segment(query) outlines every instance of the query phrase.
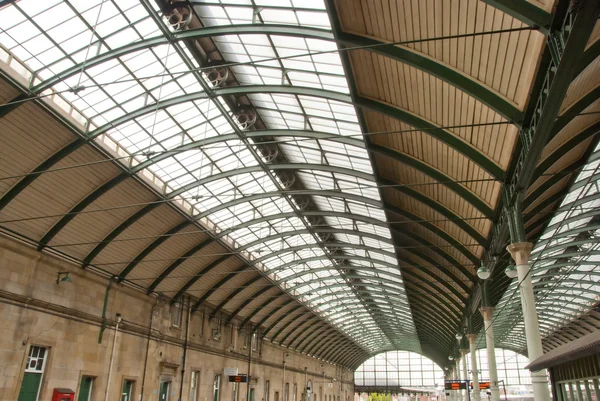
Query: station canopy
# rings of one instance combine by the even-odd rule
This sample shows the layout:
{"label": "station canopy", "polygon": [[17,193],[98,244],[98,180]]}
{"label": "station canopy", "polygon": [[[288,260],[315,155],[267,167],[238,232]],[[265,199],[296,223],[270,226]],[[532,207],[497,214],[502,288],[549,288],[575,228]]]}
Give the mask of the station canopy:
{"label": "station canopy", "polygon": [[[524,194],[524,217],[528,240],[549,244],[562,234],[552,216],[580,206],[563,199],[597,142],[598,39],[600,32],[571,9],[547,0],[510,8],[505,1],[263,0],[22,0],[0,2],[0,144],[0,224],[3,232],[121,283],[189,305],[194,313],[208,313],[217,330],[237,319],[239,330],[328,361],[355,368],[371,356],[393,349],[422,353],[443,367],[456,347],[455,333],[464,329],[466,314],[475,313],[474,327],[482,326],[477,310],[480,295],[476,272],[481,263],[492,265],[495,304],[511,285],[502,272],[508,258],[488,250],[492,245],[509,241],[495,238],[503,222],[503,193],[523,152],[522,133],[532,131],[538,111],[536,105],[552,61],[546,42],[549,29],[561,30],[569,17],[575,21],[570,35],[587,43],[570,74],[559,113],[552,117],[551,135]],[[568,225],[572,237],[582,223]],[[576,52],[568,41],[563,52]]]}

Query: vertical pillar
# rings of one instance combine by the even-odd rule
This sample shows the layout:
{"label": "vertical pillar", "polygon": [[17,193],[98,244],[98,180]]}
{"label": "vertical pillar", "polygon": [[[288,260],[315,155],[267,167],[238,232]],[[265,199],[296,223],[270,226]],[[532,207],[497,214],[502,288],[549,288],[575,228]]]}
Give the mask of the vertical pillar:
{"label": "vertical pillar", "polygon": [[[529,259],[533,244],[528,242],[519,242],[509,245],[507,248],[515,262],[518,274],[520,293],[529,361],[533,361],[543,355],[543,351],[541,338],[539,327],[529,263]],[[535,401],[548,401],[551,399],[549,389],[546,369],[535,372],[531,372],[531,376]]]}
{"label": "vertical pillar", "polygon": [[[467,372],[466,355],[468,352],[468,350],[463,348],[464,349],[460,349],[461,354],[462,356],[461,361],[462,359],[462,380],[464,381],[468,381],[469,377]],[[464,390],[463,398],[467,401],[469,400],[469,391],[468,387]],[[468,386],[468,382],[467,385]]]}
{"label": "vertical pillar", "polygon": [[[456,380],[462,380],[461,376],[460,363],[460,358],[456,358],[455,360],[456,364],[455,368],[456,370]],[[463,396],[462,391],[458,390],[457,392],[456,390],[457,398],[459,401],[463,401]]]}
{"label": "vertical pillar", "polygon": [[478,370],[476,354],[476,342],[477,334],[467,334],[467,338],[469,342],[471,363],[472,379],[473,384],[472,399],[474,401],[480,401],[481,397],[480,398],[479,381]]}
{"label": "vertical pillar", "polygon": [[497,365],[496,364],[495,351],[494,336],[492,324],[493,312],[493,307],[487,306],[483,306],[480,310],[483,316],[488,360],[488,364],[490,385],[491,397],[490,401],[500,401],[500,395],[498,383]]}

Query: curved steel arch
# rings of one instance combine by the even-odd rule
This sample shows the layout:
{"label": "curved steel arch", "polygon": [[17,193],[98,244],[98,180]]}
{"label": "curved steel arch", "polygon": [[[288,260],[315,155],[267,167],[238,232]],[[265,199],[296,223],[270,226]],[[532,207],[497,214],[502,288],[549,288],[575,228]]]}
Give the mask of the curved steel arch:
{"label": "curved steel arch", "polygon": [[[245,264],[243,264],[235,270],[228,273],[220,281],[215,284],[209,289],[196,301],[192,307],[191,313],[195,313],[199,306],[207,299],[219,288],[225,283],[235,276],[241,272],[245,271],[249,267]],[[193,277],[188,283],[190,286],[197,281],[200,277]],[[256,273],[260,274],[259,272]]]}
{"label": "curved steel arch", "polygon": [[[447,288],[452,294],[458,298],[458,302],[462,302],[463,306],[467,304],[467,298],[462,294],[448,281],[443,279],[432,271],[425,271],[421,270],[421,272],[435,280],[430,282],[425,281],[425,283],[431,284],[435,284],[437,289]],[[403,269],[401,274],[406,274],[415,278],[421,281],[425,278],[412,271],[407,269]],[[459,305],[455,303],[456,306],[460,309]],[[439,285],[443,287],[437,287]]]}
{"label": "curved steel arch", "polygon": [[493,209],[484,202],[480,197],[462,185],[458,183],[445,173],[414,157],[406,154],[395,149],[371,143],[368,150],[370,152],[388,157],[405,165],[412,167],[443,185],[464,199],[488,218],[492,218],[494,214]]}
{"label": "curved steel arch", "polygon": [[[298,328],[310,321],[316,319],[319,321],[324,321],[320,317],[313,313],[312,313],[302,321],[297,323],[298,324],[289,331],[291,332],[295,331]],[[296,322],[295,320],[292,320],[283,325],[270,339],[272,341],[276,341],[280,334],[288,328],[292,324]],[[281,340],[277,342],[280,344],[283,344],[289,333]]]}
{"label": "curved steel arch", "polygon": [[[315,28],[270,24],[246,24],[242,25],[214,26],[170,33],[170,38],[163,36],[147,39],[121,47],[91,58],[85,63],[76,65],[39,84],[31,89],[31,93],[38,93],[77,73],[83,69],[92,67],[112,59],[136,51],[187,39],[227,35],[248,34],[275,34],[285,36],[296,36],[331,41],[336,40],[332,32]],[[408,49],[395,46],[387,46],[382,42],[356,35],[350,38],[344,32],[341,37],[336,38],[345,44],[353,46],[357,45],[362,46],[363,41],[369,41],[368,51],[372,51],[422,70],[447,82],[481,101],[511,121],[520,122],[523,116],[521,111],[493,91],[473,79],[438,62]],[[481,162],[481,158],[475,157],[469,157],[476,162]],[[483,155],[483,160],[490,161]]]}
{"label": "curved steel arch", "polygon": [[[280,323],[282,323],[285,319],[289,319],[293,317],[295,315],[291,314],[304,307],[304,305],[300,304],[299,305],[293,308],[289,311],[287,311],[287,314],[280,320],[277,319],[262,332],[263,336],[264,339],[270,331],[276,326]],[[311,310],[306,309],[308,310],[310,314],[312,314]]]}
{"label": "curved steel arch", "polygon": [[[293,195],[297,193],[314,196],[336,197],[355,200],[371,204],[375,206],[379,206],[379,202],[372,200],[372,199],[343,192],[323,190],[297,191],[285,191],[284,193],[277,191],[248,196],[216,206],[195,216],[194,221],[228,207],[243,203],[270,197],[279,196]],[[159,246],[171,236],[194,222],[186,220],[160,235],[134,258],[123,270],[119,275],[121,280],[125,278],[138,263],[142,261],[145,257]],[[106,241],[102,241],[85,259],[89,262],[107,245]],[[121,225],[111,232],[105,239],[109,237],[114,238],[124,231],[131,223],[125,226]],[[151,210],[140,211],[141,215],[136,217],[138,218],[147,213]],[[372,251],[378,251],[375,247]]]}
{"label": "curved steel arch", "polygon": [[389,186],[394,190],[412,198],[422,203],[451,220],[452,222],[470,236],[478,243],[482,246],[485,246],[486,240],[477,230],[467,223],[458,215],[439,202],[409,187],[403,186],[397,186],[400,184],[395,181],[381,177],[378,178],[379,184]]}
{"label": "curved steel arch", "polygon": [[434,259],[423,253],[415,249],[408,249],[404,250],[428,263],[432,266],[428,267],[416,262],[411,260],[412,265],[429,274],[432,270],[432,268],[439,270],[453,280],[453,283],[457,284],[464,292],[469,293],[471,289],[465,284],[464,280],[461,280],[458,276]]}
{"label": "curved steel arch", "polygon": [[[265,301],[251,312],[238,326],[241,330],[255,315],[270,304],[280,298],[277,296],[272,296]],[[289,299],[273,309],[277,312],[281,307],[286,306],[296,300],[294,299],[291,295]],[[271,316],[267,313],[266,317],[268,318]],[[257,326],[261,326],[258,323]]]}
{"label": "curved steel arch", "polygon": [[272,284],[260,289],[254,293],[245,301],[240,305],[230,314],[225,323],[225,324],[229,324],[244,308],[257,299],[262,295],[268,291],[275,289],[279,291],[282,290]]}
{"label": "curved steel arch", "polygon": [[254,283],[263,278],[264,278],[258,271],[256,276],[247,281],[242,285],[227,295],[225,297],[212,311],[209,315],[209,320],[211,320],[226,304],[234,299],[238,295],[242,292],[247,289]]}
{"label": "curved steel arch", "polygon": [[[386,202],[385,205],[385,209],[390,212],[397,214],[413,222],[420,222],[421,225],[439,237],[455,247],[458,250],[468,259],[475,264],[479,263],[479,260],[475,254],[448,233],[436,225],[431,223],[404,209]],[[390,223],[390,227],[394,228],[398,224]]]}
{"label": "curved steel arch", "polygon": [[[462,308],[457,304],[455,300],[448,296],[449,295],[442,291],[440,291],[437,300],[445,304],[448,308],[450,313],[451,313],[455,316],[457,320],[460,320],[462,316]],[[410,283],[414,287],[422,290],[432,292],[424,286],[429,285],[431,289],[437,288],[429,283],[420,284],[422,282],[416,282],[409,279],[405,281]],[[440,299],[439,296],[446,298],[446,300]]]}

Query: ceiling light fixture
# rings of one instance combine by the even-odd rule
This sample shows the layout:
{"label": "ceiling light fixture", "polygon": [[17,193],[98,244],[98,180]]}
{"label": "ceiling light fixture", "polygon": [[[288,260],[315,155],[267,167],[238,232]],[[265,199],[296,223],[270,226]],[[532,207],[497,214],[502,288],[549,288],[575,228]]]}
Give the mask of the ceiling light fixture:
{"label": "ceiling light fixture", "polygon": [[485,280],[489,278],[490,276],[490,272],[488,268],[484,265],[482,264],[480,268],[477,271],[477,275],[481,280]]}
{"label": "ceiling light fixture", "polygon": [[505,269],[505,273],[508,277],[512,279],[516,278],[518,274],[516,266],[511,264]]}

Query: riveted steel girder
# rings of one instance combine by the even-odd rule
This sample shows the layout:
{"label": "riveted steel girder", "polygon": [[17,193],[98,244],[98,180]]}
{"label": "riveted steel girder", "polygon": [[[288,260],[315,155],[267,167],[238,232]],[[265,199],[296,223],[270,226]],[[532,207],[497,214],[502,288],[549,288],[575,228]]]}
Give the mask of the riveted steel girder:
{"label": "riveted steel girder", "polygon": [[528,1],[524,0],[481,0],[484,2],[496,8],[530,26],[537,27],[542,32],[546,34],[548,32],[552,18],[551,14],[540,8]]}
{"label": "riveted steel girder", "polygon": [[405,123],[424,132],[446,144],[450,147],[474,162],[496,179],[503,180],[505,173],[501,167],[482,152],[453,133],[448,130],[440,128],[439,126],[421,117],[407,111],[375,99],[367,98],[356,96],[355,104],[361,108],[371,110]]}
{"label": "riveted steel girder", "polygon": [[242,310],[252,302],[268,291],[275,289],[280,290],[272,285],[270,286],[266,286],[260,289],[254,293],[246,300],[235,310],[232,312],[224,324],[229,324]]}
{"label": "riveted steel girder", "polygon": [[488,204],[477,195],[463,185],[455,182],[455,180],[443,172],[425,163],[414,157],[408,155],[397,150],[384,146],[371,143],[368,151],[378,155],[383,155],[404,164],[412,167],[420,172],[425,174],[457,194],[468,202],[488,218],[494,217],[494,212]]}
{"label": "riveted steel girder", "polygon": [[[194,304],[192,308],[191,312],[194,313],[202,303],[208,298],[219,288],[225,283],[234,277],[241,272],[247,270],[248,267],[245,264],[240,267],[224,276],[220,281],[215,284],[200,297]],[[200,278],[198,277],[194,277],[189,281],[194,283]]]}
{"label": "riveted steel girder", "polygon": [[[278,324],[288,319],[299,317],[294,314],[298,309],[302,309],[305,307],[302,305],[298,305],[287,312],[281,319],[277,319],[269,326],[262,332],[264,338],[265,337],[266,337],[269,332]],[[273,340],[272,336],[270,339]],[[304,311],[300,311],[303,312],[304,314]]]}
{"label": "riveted steel girder", "polygon": [[481,233],[480,233],[457,214],[446,207],[446,206],[414,189],[406,186],[399,186],[399,183],[385,178],[379,178],[379,182],[383,185],[388,185],[392,189],[410,197],[424,204],[430,208],[438,212],[450,220],[456,225],[472,237],[475,241],[485,247],[486,240]]}
{"label": "riveted steel girder", "polygon": [[217,314],[225,305],[250,286],[256,282],[263,278],[260,274],[258,274],[230,293],[213,309],[209,316],[209,320],[210,319],[214,318]]}
{"label": "riveted steel girder", "polygon": [[[204,267],[189,280],[176,294],[172,299],[178,299],[196,282],[206,274],[225,261],[234,255],[223,255],[210,263]],[[193,313],[197,309],[200,303],[196,303],[192,309]]]}

